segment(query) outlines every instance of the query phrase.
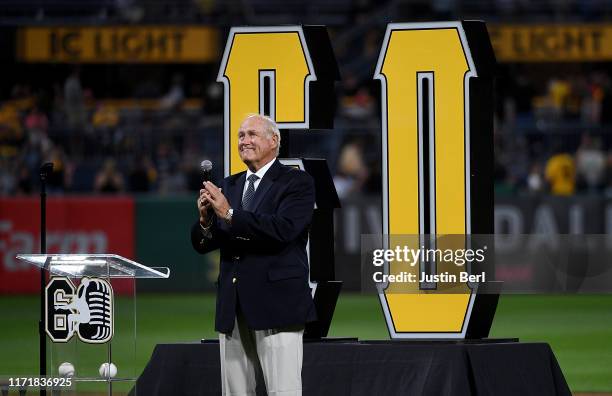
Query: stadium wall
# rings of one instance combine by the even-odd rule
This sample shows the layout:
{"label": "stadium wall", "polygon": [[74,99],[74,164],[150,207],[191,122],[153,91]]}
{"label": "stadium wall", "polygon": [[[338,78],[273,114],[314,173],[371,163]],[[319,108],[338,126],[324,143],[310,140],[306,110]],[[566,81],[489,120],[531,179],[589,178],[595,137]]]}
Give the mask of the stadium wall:
{"label": "stadium wall", "polygon": [[[149,266],[162,266],[171,268],[171,277],[167,280],[142,280],[138,282],[138,291],[161,291],[184,292],[213,291],[218,271],[218,252],[200,256],[190,246],[189,229],[195,218],[193,198],[186,196],[168,198],[123,196],[110,198],[96,197],[53,197],[49,199],[48,216],[48,252],[53,253],[113,253],[125,256]],[[495,206],[495,225],[497,233],[560,235],[558,234],[600,234],[612,232],[612,199],[595,196],[577,196],[564,198],[547,196],[498,197]],[[37,198],[2,198],[0,202],[0,294],[18,293],[23,294],[36,293],[38,289],[38,271],[14,259],[17,253],[39,253],[39,208]],[[381,228],[381,205],[379,197],[353,197],[344,201],[342,209],[336,211],[336,228],[335,245],[337,277],[345,282],[346,290],[359,290],[359,261],[361,234],[379,233]]]}

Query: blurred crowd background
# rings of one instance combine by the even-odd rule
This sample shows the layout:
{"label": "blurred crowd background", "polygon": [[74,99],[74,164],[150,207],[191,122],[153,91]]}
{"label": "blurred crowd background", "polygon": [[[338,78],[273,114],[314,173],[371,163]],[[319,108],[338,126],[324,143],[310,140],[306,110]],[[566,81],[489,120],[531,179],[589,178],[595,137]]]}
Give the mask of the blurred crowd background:
{"label": "blurred crowd background", "polygon": [[[222,172],[223,86],[216,81],[221,51],[230,26],[293,23],[327,24],[343,79],[336,85],[336,117],[335,130],[292,133],[290,155],[327,158],[340,198],[356,194],[380,194],[380,83],[371,79],[387,22],[462,19],[478,18],[494,23],[570,24],[577,22],[605,23],[612,15],[612,0],[494,0],[378,1],[362,0],[292,1],[268,0],[242,1],[183,0],[171,2],[147,0],[0,0],[2,26],[105,25],[189,24],[210,26],[217,30],[218,57],[208,63],[134,63],[24,62],[13,56],[3,56],[4,71],[0,84],[0,195],[11,196],[33,194],[38,192],[38,169],[41,163],[51,160],[56,167],[49,181],[51,193],[131,193],[174,194],[198,190],[200,183],[199,162],[205,158],[214,161],[218,178]],[[498,60],[495,112],[495,194],[551,194],[555,195],[598,194],[612,195],[612,71],[610,62],[600,58],[592,61],[532,62]]]}

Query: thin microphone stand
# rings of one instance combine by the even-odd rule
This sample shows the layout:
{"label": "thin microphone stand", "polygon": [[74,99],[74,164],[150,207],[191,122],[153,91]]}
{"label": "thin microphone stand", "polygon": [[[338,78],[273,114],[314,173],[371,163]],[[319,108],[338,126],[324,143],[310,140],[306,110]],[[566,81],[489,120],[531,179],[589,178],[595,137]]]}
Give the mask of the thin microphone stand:
{"label": "thin microphone stand", "polygon": [[[40,269],[40,310],[39,333],[39,361],[40,375],[41,377],[46,376],[47,372],[46,361],[46,338],[44,322],[45,324],[45,305],[46,265]],[[48,175],[53,169],[53,163],[44,163],[40,169],[40,180],[41,184],[40,197],[40,205],[41,215],[40,220],[41,224],[40,231],[40,250],[41,254],[46,254],[46,183]],[[46,396],[46,389],[41,387],[40,392],[40,396]]]}

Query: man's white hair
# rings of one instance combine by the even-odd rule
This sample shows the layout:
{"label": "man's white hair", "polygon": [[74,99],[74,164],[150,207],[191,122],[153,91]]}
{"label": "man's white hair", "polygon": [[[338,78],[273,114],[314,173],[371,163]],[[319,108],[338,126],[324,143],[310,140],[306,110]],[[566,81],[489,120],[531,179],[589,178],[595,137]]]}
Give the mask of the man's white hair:
{"label": "man's white hair", "polygon": [[260,114],[250,114],[244,119],[256,118],[262,121],[265,125],[265,130],[269,137],[276,135],[277,137],[277,141],[276,156],[278,156],[280,151],[281,137],[280,131],[275,121],[271,118],[267,116]]}

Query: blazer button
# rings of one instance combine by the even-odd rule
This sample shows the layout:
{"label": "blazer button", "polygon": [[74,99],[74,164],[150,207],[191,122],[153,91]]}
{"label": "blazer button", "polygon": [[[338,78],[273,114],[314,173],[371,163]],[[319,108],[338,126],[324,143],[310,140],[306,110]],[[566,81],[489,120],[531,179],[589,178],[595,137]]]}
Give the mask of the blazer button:
{"label": "blazer button", "polygon": [[232,283],[234,283],[235,284],[237,280],[235,277],[232,279]]}

